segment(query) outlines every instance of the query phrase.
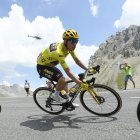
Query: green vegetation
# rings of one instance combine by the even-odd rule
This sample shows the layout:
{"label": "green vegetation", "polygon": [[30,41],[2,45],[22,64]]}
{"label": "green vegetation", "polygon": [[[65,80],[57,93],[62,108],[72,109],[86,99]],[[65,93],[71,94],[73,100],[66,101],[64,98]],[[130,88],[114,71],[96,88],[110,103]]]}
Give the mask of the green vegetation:
{"label": "green vegetation", "polygon": [[117,81],[116,79],[117,86],[119,90],[122,89],[124,89],[124,82],[125,72],[123,70],[118,74]]}
{"label": "green vegetation", "polygon": [[[110,86],[114,87],[112,88],[120,89],[118,90],[124,89],[124,82],[125,74],[124,70],[123,70],[116,71],[120,73],[117,73],[114,74],[113,72],[115,64],[114,66],[115,63],[112,63],[112,61],[109,61],[107,62],[106,62],[104,66],[102,66],[101,70],[99,74],[100,75],[97,75],[96,79],[96,83],[104,84]],[[138,58],[133,58],[132,60],[132,58],[129,60],[127,60],[128,64],[130,64],[132,69],[132,76],[134,76],[135,79],[136,77],[139,76],[139,71],[138,69],[140,65],[139,64],[140,57]],[[135,80],[134,78],[134,82]]]}
{"label": "green vegetation", "polygon": [[132,75],[138,74],[136,72],[136,70],[138,63],[134,64],[133,63],[132,70]]}

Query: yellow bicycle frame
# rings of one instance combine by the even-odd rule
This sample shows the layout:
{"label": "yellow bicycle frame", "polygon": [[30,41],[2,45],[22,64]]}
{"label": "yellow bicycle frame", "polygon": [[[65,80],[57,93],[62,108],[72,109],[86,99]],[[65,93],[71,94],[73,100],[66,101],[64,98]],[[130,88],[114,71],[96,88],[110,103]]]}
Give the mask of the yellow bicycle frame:
{"label": "yellow bicycle frame", "polygon": [[98,94],[94,89],[94,87],[90,86],[89,86],[88,90],[87,90],[93,98],[98,104],[101,104],[97,98],[99,96],[99,92]]}

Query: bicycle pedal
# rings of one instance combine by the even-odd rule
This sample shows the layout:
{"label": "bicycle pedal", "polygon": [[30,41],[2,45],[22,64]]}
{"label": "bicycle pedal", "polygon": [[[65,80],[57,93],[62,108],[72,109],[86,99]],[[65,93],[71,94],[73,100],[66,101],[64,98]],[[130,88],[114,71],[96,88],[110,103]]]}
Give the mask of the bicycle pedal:
{"label": "bicycle pedal", "polygon": [[71,111],[75,110],[75,108],[72,104],[71,102],[68,102],[64,104],[65,108],[67,111]]}
{"label": "bicycle pedal", "polygon": [[50,109],[52,112],[53,110],[52,106],[48,104],[48,106],[46,103],[45,107],[47,108],[51,108]]}

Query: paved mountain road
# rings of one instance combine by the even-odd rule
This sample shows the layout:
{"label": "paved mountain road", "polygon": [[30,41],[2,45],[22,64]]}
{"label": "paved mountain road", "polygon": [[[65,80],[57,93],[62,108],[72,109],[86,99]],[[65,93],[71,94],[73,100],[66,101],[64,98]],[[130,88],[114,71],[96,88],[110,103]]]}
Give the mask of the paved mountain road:
{"label": "paved mountain road", "polygon": [[140,89],[135,89],[133,90],[119,91],[123,101],[123,106],[119,113],[113,116],[109,117],[100,117],[93,115],[88,112],[81,106],[77,109],[71,112],[65,112],[58,116],[54,116],[47,114],[39,109],[36,105],[31,97],[22,97],[14,98],[0,97],[0,103],[2,107],[2,110],[0,114],[0,140],[58,140],[126,140],[140,140],[140,124],[138,120],[136,115],[136,111],[137,105],[140,100]]}

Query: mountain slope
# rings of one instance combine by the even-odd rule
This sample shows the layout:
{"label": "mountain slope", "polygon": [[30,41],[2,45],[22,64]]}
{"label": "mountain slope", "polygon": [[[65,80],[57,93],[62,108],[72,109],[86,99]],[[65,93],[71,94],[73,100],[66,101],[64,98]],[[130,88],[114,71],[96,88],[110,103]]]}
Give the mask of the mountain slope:
{"label": "mountain slope", "polygon": [[22,87],[17,84],[15,84],[11,86],[1,85],[0,86],[0,96],[10,96],[15,97],[22,96],[26,96],[26,93],[23,87]]}
{"label": "mountain slope", "polygon": [[[126,61],[131,65],[133,73],[133,77],[136,84],[136,88],[140,88],[140,72],[139,74],[140,68],[140,26],[131,25],[130,27],[120,32],[118,32],[114,35],[111,35],[105,42],[100,45],[98,50],[96,51],[94,55],[90,57],[89,65],[93,65],[97,64],[101,65],[101,70],[99,75],[97,75],[97,77],[96,82],[108,85],[116,89],[120,89],[124,88],[124,72],[119,70],[119,65],[125,61]],[[131,82],[128,82],[128,88],[133,88]]]}

